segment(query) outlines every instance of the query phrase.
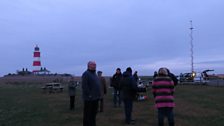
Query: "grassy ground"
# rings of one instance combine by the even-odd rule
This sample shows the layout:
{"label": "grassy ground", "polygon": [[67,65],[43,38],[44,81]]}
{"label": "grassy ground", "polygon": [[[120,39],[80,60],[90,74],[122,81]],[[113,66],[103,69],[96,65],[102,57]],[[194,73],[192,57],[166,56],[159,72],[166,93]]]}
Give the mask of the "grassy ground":
{"label": "grassy ground", "polygon": [[[78,89],[78,94],[77,98],[76,107],[74,111],[70,111],[68,108],[69,104],[69,98],[67,94],[67,88],[63,93],[59,93],[51,94],[41,92],[40,86],[28,85],[24,86],[24,85],[15,86],[9,85],[0,85],[0,126],[82,126],[82,115],[83,105],[82,101],[80,97],[80,89]],[[220,87],[196,86],[190,85],[186,86],[181,85],[176,88],[176,94],[175,92],[176,99],[175,118],[177,126],[224,126],[224,88]],[[111,96],[112,89],[109,89],[109,93],[107,95],[105,99],[105,112],[97,114],[97,126],[121,126],[125,125],[124,120],[123,108],[113,108],[112,99],[112,94]],[[154,105],[151,94],[152,93],[148,92],[149,100],[140,102],[135,102],[133,116],[137,120],[135,125],[140,126],[157,126],[156,115],[156,111],[153,106]]]}

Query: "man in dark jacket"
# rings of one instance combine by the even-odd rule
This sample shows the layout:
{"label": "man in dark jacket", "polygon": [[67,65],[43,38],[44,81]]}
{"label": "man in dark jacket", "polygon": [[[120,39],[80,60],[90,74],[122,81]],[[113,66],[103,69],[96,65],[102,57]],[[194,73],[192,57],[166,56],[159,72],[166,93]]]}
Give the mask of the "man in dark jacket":
{"label": "man in dark jacket", "polygon": [[125,120],[126,124],[134,124],[134,120],[132,120],[132,113],[133,105],[133,101],[135,98],[137,90],[137,84],[132,75],[132,70],[129,66],[123,74],[123,77],[121,83],[121,98],[123,99],[125,112]]}
{"label": "man in dark jacket", "polygon": [[135,71],[133,75],[134,78],[137,83],[139,80],[138,74],[137,73],[139,72]]}
{"label": "man in dark jacket", "polygon": [[118,68],[117,67],[116,72],[113,76],[111,80],[111,85],[114,89],[114,94],[113,99],[114,107],[117,107],[117,103],[118,101],[118,106],[122,105],[121,104],[120,91],[120,82],[122,77],[121,70],[122,69]]}
{"label": "man in dark jacket", "polygon": [[83,126],[96,126],[96,116],[98,109],[98,101],[100,97],[100,81],[96,74],[96,63],[93,61],[89,61],[88,64],[88,69],[83,73],[82,78],[82,92],[84,103],[84,107],[83,122]]}
{"label": "man in dark jacket", "polygon": [[166,68],[168,73],[168,76],[173,80],[174,84],[174,86],[177,86],[178,84],[178,80],[176,76],[172,73],[170,71],[168,68]]}

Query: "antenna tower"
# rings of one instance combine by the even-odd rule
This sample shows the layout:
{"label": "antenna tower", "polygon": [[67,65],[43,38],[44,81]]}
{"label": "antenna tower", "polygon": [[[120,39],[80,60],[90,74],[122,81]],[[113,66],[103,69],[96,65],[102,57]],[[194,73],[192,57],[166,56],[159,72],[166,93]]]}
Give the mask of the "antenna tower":
{"label": "antenna tower", "polygon": [[190,46],[191,58],[191,72],[194,73],[194,57],[193,52],[194,54],[193,49],[194,48],[193,41],[193,28],[194,30],[192,23],[192,19],[190,22],[190,44],[191,48]]}

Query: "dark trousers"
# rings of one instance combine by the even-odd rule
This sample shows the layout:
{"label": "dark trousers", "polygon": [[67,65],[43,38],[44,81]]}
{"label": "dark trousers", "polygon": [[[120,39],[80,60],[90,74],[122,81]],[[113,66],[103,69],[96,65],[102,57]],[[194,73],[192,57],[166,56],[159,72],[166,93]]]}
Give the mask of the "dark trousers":
{"label": "dark trousers", "polygon": [[120,90],[114,88],[114,93],[113,98],[114,106],[116,107],[118,103],[119,107],[121,104],[120,91]]}
{"label": "dark trousers", "polygon": [[70,110],[73,110],[75,107],[75,96],[70,96]]}
{"label": "dark trousers", "polygon": [[83,126],[96,126],[96,117],[98,109],[98,100],[93,100],[95,101],[84,101],[84,107],[83,122]]}
{"label": "dark trousers", "polygon": [[130,123],[132,119],[132,113],[133,105],[133,101],[131,100],[124,100],[124,105],[125,115],[125,119],[126,123]]}
{"label": "dark trousers", "polygon": [[102,97],[99,101],[99,111],[102,112],[104,111],[104,101]]}
{"label": "dark trousers", "polygon": [[174,119],[173,108],[166,107],[164,108],[159,108],[158,111],[158,122],[159,126],[164,126],[164,118],[167,117],[168,118],[169,126],[174,126]]}

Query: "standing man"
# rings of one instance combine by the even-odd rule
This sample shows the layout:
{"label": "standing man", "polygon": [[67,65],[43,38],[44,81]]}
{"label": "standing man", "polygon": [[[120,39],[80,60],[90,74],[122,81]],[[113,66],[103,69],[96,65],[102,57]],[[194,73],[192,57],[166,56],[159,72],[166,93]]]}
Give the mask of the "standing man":
{"label": "standing man", "polygon": [[174,86],[177,86],[178,84],[178,80],[176,76],[172,73],[170,71],[168,68],[166,68],[168,73],[168,76],[173,80],[174,84]]}
{"label": "standing man", "polygon": [[157,71],[154,71],[153,79],[155,79],[158,74]]}
{"label": "standing man", "polygon": [[120,92],[120,84],[122,76],[121,70],[122,69],[118,68],[117,67],[116,72],[113,76],[111,80],[111,85],[114,89],[114,94],[113,99],[114,107],[117,107],[117,103],[118,104],[120,108],[121,103]]}
{"label": "standing man", "polygon": [[153,95],[155,99],[155,105],[158,110],[158,125],[160,126],[164,126],[164,118],[166,117],[168,118],[169,126],[174,126],[174,120],[173,107],[175,106],[174,99],[174,83],[170,77],[169,76],[168,72],[166,68],[160,68],[158,72],[158,76],[156,76],[152,83],[152,89]]}
{"label": "standing man", "polygon": [[100,97],[100,81],[96,74],[96,63],[93,61],[89,61],[87,65],[88,69],[83,73],[82,78],[82,92],[84,103],[84,107],[83,122],[83,126],[96,126],[96,117],[98,109],[98,101]]}
{"label": "standing man", "polygon": [[125,123],[128,124],[133,124],[135,123],[133,119],[132,118],[133,102],[134,98],[135,99],[137,91],[137,84],[133,76],[132,75],[132,70],[129,66],[123,74],[123,77],[121,83],[121,96],[123,100],[124,104],[125,119]]}
{"label": "standing man", "polygon": [[75,98],[77,83],[75,83],[74,78],[75,77],[71,77],[69,81],[68,88],[70,99],[70,110],[74,110],[75,106]]}
{"label": "standing man", "polygon": [[99,102],[99,112],[103,112],[104,108],[104,99],[103,98],[104,96],[107,92],[106,80],[105,79],[102,75],[102,71],[98,71],[97,73],[100,81],[100,90],[101,94]]}
{"label": "standing man", "polygon": [[139,72],[135,71],[133,75],[134,78],[137,83],[139,80],[138,74],[137,73]]}

